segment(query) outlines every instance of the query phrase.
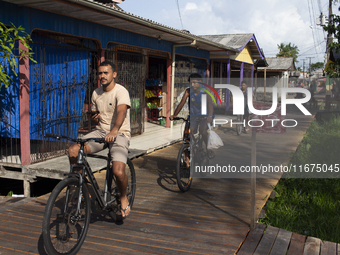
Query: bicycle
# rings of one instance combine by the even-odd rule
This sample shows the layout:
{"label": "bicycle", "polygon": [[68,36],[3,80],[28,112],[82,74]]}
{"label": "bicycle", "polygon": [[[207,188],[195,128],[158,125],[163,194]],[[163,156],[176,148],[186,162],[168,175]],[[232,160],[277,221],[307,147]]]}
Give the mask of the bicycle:
{"label": "bicycle", "polygon": [[[236,124],[236,129],[237,135],[240,135],[242,132],[243,127],[245,131],[244,125],[242,124]],[[241,123],[242,121],[244,124],[244,115],[237,115],[237,123]]]}
{"label": "bicycle", "polygon": [[[46,250],[50,254],[76,254],[81,247],[84,241],[89,227],[91,208],[91,201],[97,210],[107,210],[111,218],[117,221],[122,221],[120,200],[120,196],[112,170],[110,152],[108,152],[105,183],[104,190],[100,189],[98,184],[86,159],[86,155],[84,151],[85,143],[90,140],[100,143],[105,143],[105,147],[108,145],[103,138],[74,139],[69,137],[53,134],[45,134],[45,137],[49,137],[57,139],[66,139],[74,142],[80,144],[80,147],[76,165],[70,166],[70,171],[65,179],[59,182],[52,192],[47,202],[44,214],[42,229],[42,234]],[[127,195],[130,207],[132,207],[134,201],[136,186],[136,179],[134,167],[130,159],[127,159],[125,171],[128,177]],[[73,168],[82,169],[81,173]],[[91,199],[89,196],[89,191],[91,194]]]}
{"label": "bicycle", "polygon": [[236,124],[236,129],[237,135],[239,135],[242,133],[242,129],[246,134],[249,132],[246,127],[247,124],[246,123],[247,120],[245,115],[237,115],[237,123],[241,123],[242,121],[242,124]]}
{"label": "bicycle", "polygon": [[[177,157],[176,172],[177,185],[182,192],[185,192],[189,190],[192,183],[192,173],[190,169],[192,166],[192,170],[196,166],[200,166],[204,162],[205,166],[209,165],[209,158],[207,148],[203,143],[203,139],[202,134],[198,133],[199,134],[193,134],[189,129],[189,138],[183,138],[183,143],[180,149]],[[173,120],[184,120],[186,124],[186,128],[188,125],[190,128],[190,118],[174,117]],[[186,162],[187,156],[189,159],[189,166]],[[201,175],[205,175],[207,173],[200,172]]]}

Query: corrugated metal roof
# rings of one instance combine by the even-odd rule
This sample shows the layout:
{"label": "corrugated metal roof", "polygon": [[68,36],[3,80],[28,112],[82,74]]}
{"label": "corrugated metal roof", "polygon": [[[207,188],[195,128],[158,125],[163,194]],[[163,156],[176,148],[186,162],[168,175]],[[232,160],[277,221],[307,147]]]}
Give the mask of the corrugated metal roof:
{"label": "corrugated metal roof", "polygon": [[[295,71],[296,69],[294,62],[294,58],[292,57],[279,57],[277,58],[266,58],[268,65],[267,70],[274,70],[291,71]],[[264,70],[264,68],[263,67],[259,67],[258,70]]]}
{"label": "corrugated metal roof", "polygon": [[248,33],[246,34],[230,34],[210,35],[202,35],[200,36],[211,41],[232,47],[238,49],[243,47],[250,39],[253,35],[252,33]]}
{"label": "corrugated metal roof", "polygon": [[91,22],[95,22],[106,26],[109,26],[128,31],[153,37],[172,42],[176,44],[189,44],[196,40],[196,44],[195,47],[209,51],[217,51],[228,52],[228,54],[234,54],[238,52],[235,48],[229,47],[183,31],[146,19],[101,3],[91,0],[8,0],[3,0],[13,4],[22,5],[46,11],[69,16],[79,19],[87,20]]}
{"label": "corrugated metal roof", "polygon": [[239,50],[240,52],[247,44],[250,49],[252,53],[252,57],[255,59],[264,59],[264,56],[259,47],[255,37],[253,33],[247,33],[243,34],[231,34],[209,35],[201,35],[201,37],[212,41],[216,43],[222,44],[228,47],[231,47]]}

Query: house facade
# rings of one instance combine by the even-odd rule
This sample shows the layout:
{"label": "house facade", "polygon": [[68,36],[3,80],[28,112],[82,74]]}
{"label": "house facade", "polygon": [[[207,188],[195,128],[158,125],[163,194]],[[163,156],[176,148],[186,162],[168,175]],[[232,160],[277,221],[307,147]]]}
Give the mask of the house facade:
{"label": "house facade", "polygon": [[[232,34],[210,35],[203,35],[201,37],[226,46],[234,48],[238,50],[237,54],[232,55],[221,52],[210,52],[211,65],[210,69],[212,78],[219,79],[225,83],[240,86],[242,81],[246,81],[249,87],[255,87],[257,86],[255,78],[257,78],[257,71],[258,67],[267,67],[266,59],[253,33],[247,33],[245,34]],[[220,95],[227,111],[232,101],[229,91],[220,90]]]}
{"label": "house facade", "polygon": [[[90,105],[90,98],[93,90],[99,86],[96,70],[101,61],[110,60],[115,64],[118,75],[117,82],[121,84],[129,91],[131,100],[131,126],[133,135],[141,134],[144,130],[146,121],[150,121],[170,126],[168,119],[174,106],[176,96],[188,85],[187,78],[193,72],[198,72],[204,77],[210,77],[210,51],[232,55],[237,53],[236,49],[142,18],[113,7],[91,0],[68,1],[45,0],[38,1],[30,0],[1,0],[0,5],[0,21],[6,25],[23,26],[33,39],[32,47],[36,63],[30,63],[26,60],[19,63],[19,76],[7,91],[1,86],[1,164],[18,166],[30,164],[63,154],[64,144],[47,141],[44,137],[45,132],[56,133],[73,137],[88,132],[92,129],[86,112]],[[152,91],[152,97],[146,96],[147,91],[149,96]]]}
{"label": "house facade", "polygon": [[281,98],[281,88],[289,88],[289,79],[292,77],[299,77],[300,72],[296,71],[296,69],[293,57],[271,57],[266,59],[268,66],[266,67],[258,67],[258,85],[256,91],[256,100],[262,101],[265,97],[266,100],[271,100],[272,96],[272,88],[275,87],[278,89],[278,97]]}

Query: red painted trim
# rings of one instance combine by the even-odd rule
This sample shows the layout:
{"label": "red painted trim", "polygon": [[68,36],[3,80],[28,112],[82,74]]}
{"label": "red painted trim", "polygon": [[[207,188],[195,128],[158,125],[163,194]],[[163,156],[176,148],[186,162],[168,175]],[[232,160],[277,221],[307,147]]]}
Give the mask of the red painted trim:
{"label": "red painted trim", "polygon": [[[19,97],[20,119],[20,128],[21,162],[22,165],[28,165],[31,163],[30,156],[31,153],[30,148],[30,127],[29,123],[30,119],[29,118],[29,62],[28,58],[25,59],[21,58],[19,60],[19,82],[20,80],[19,89]],[[28,49],[19,41],[19,48],[24,50]]]}
{"label": "red painted trim", "polygon": [[170,127],[170,120],[169,120],[171,108],[170,109],[171,99],[171,77],[172,61],[171,59],[167,59],[167,87],[166,110],[166,127]]}
{"label": "red painted trim", "polygon": [[[105,61],[105,51],[104,49],[100,49],[99,51],[99,55],[98,66],[103,62]],[[98,82],[98,87],[102,86],[101,85],[99,79]]]}

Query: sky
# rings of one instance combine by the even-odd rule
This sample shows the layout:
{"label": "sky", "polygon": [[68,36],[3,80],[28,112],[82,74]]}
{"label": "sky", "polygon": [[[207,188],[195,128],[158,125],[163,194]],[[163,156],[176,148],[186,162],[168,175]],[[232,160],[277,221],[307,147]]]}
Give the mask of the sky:
{"label": "sky", "polygon": [[[266,57],[275,57],[278,52],[278,44],[283,43],[296,45],[299,49],[299,55],[297,67],[302,66],[305,58],[305,68],[308,68],[309,63],[324,62],[324,56],[326,48],[326,41],[327,33],[323,31],[321,26],[316,25],[316,19],[322,12],[328,16],[328,0],[243,0],[239,1],[231,0],[126,0],[119,5],[125,11],[160,23],[178,29],[185,29],[196,35],[254,33],[260,47],[264,52]],[[333,13],[338,14],[339,2],[333,5]]]}

